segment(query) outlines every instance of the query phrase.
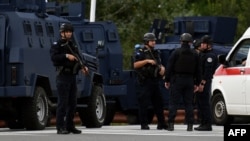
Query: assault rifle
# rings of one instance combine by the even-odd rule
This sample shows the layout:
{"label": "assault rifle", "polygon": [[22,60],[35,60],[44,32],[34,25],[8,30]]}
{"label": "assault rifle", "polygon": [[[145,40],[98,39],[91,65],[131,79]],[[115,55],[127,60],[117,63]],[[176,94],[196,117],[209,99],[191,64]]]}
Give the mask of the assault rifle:
{"label": "assault rifle", "polygon": [[78,53],[74,52],[68,44],[68,42],[65,42],[67,43],[60,45],[63,46],[67,46],[72,54],[73,55],[77,58],[78,63],[74,66],[73,71],[73,73],[77,73],[78,71],[79,65],[80,67],[80,68],[84,69],[84,70],[87,74],[88,76],[88,70],[85,68],[86,66],[83,62],[81,57],[80,57]]}

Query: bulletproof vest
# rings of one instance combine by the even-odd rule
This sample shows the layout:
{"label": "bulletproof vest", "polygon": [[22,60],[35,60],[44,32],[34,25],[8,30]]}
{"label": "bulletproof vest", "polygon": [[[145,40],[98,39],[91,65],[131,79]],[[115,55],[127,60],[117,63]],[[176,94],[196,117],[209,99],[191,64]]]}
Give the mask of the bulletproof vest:
{"label": "bulletproof vest", "polygon": [[[67,59],[64,66],[67,67],[72,68],[76,65],[77,61],[71,61]],[[72,54],[70,50],[69,51],[69,47],[65,46],[64,49],[65,47],[66,53],[71,54]],[[73,51],[75,51],[75,47],[72,47],[72,45],[70,46]]]}
{"label": "bulletproof vest", "polygon": [[144,65],[142,68],[138,69],[138,72],[142,75],[149,78],[154,78],[158,77],[158,73],[160,68],[158,66],[160,63],[160,59],[157,51],[155,50],[151,50],[150,52],[150,50],[146,48],[143,48],[139,51],[144,54],[144,58],[147,59],[152,59],[156,61],[157,63],[157,65],[153,65],[149,64]]}
{"label": "bulletproof vest", "polygon": [[[63,71],[67,72],[66,71],[70,74],[73,74],[78,73],[79,68],[76,68],[78,63],[77,61],[71,61],[67,59],[64,60],[59,62],[53,62],[54,66],[56,66],[56,68],[60,68],[59,70]],[[63,40],[59,40],[57,44],[55,45],[58,51],[59,52],[63,54],[72,54],[69,48],[69,47],[75,52],[77,49],[72,42],[69,41],[67,46]]]}
{"label": "bulletproof vest", "polygon": [[197,60],[196,62],[196,58],[197,59],[195,55],[196,55],[194,50],[193,50],[189,48],[180,48],[176,50],[176,55],[178,56],[176,61],[175,63],[174,70],[176,74],[194,74],[195,70]]}

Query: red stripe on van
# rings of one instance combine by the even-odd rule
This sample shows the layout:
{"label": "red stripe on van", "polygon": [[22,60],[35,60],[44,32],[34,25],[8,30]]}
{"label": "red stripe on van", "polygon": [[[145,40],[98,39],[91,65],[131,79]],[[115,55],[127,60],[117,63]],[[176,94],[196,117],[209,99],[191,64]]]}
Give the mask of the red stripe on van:
{"label": "red stripe on van", "polygon": [[214,76],[225,75],[243,75],[250,74],[250,68],[248,67],[234,67],[224,68],[223,65],[220,65],[217,69],[215,73],[214,72]]}

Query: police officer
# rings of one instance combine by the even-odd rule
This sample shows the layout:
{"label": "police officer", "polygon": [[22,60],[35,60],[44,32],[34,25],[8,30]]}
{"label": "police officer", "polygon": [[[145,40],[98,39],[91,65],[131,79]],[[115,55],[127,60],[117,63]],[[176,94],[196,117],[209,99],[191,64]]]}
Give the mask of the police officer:
{"label": "police officer", "polygon": [[192,35],[188,33],[183,33],[180,38],[181,43],[181,47],[173,51],[170,56],[168,62],[165,80],[165,87],[169,89],[170,89],[169,102],[169,113],[168,118],[169,126],[168,130],[173,132],[174,128],[174,124],[177,111],[178,107],[178,105],[181,99],[183,100],[185,108],[185,119],[187,123],[187,131],[192,131],[193,129],[194,116],[193,109],[193,95],[194,91],[197,87],[200,81],[200,76],[199,57],[197,53],[192,49],[191,49],[190,45],[192,45]]}
{"label": "police officer", "polygon": [[218,63],[217,55],[213,52],[212,45],[212,40],[210,36],[206,35],[204,35],[201,39],[201,47],[203,51],[201,58],[201,72],[202,76],[200,85],[199,86],[199,93],[195,96],[197,96],[198,104],[199,107],[198,108],[200,113],[201,123],[198,127],[194,128],[195,130],[202,131],[212,131],[212,119],[210,103],[210,95],[211,85],[213,77],[213,75],[217,67]]}
{"label": "police officer", "polygon": [[82,66],[78,65],[79,61],[75,55],[72,54],[77,54],[79,58],[80,56],[77,48],[72,41],[73,28],[71,24],[67,23],[63,23],[60,27],[60,31],[61,39],[60,39],[52,45],[51,50],[50,48],[51,59],[58,72],[58,74],[56,77],[56,83],[58,94],[58,101],[56,115],[56,122],[57,134],[67,134],[71,133],[76,134],[80,134],[81,130],[76,129],[73,121],[77,102],[77,97],[76,92],[77,94],[76,75],[80,69],[85,74],[89,73],[88,72],[88,68],[86,66]]}
{"label": "police officer", "polygon": [[140,90],[137,92],[139,107],[139,114],[141,126],[142,131],[143,130],[148,130],[150,129],[148,125],[149,124],[148,117],[148,109],[151,103],[152,103],[158,122],[157,129],[159,130],[163,129],[167,129],[167,126],[165,122],[164,112],[163,105],[163,100],[159,85],[165,72],[165,67],[161,64],[160,55],[158,51],[153,49],[155,45],[156,41],[156,36],[152,33],[145,33],[143,38],[144,42],[144,46],[139,49],[135,50],[133,67],[137,73],[137,88],[135,89]]}

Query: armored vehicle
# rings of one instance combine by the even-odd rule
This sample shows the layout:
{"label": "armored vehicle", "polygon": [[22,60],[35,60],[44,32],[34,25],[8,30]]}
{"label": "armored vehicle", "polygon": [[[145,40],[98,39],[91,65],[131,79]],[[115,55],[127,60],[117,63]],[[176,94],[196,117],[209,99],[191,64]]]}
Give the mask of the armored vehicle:
{"label": "armored vehicle", "polygon": [[[0,4],[0,65],[0,119],[6,121],[8,127],[12,129],[20,128],[24,128],[28,130],[40,130],[46,127],[50,118],[55,112],[57,97],[55,78],[57,72],[50,59],[49,50],[53,42],[59,39],[59,28],[62,23],[72,22],[66,18],[46,13],[46,4],[44,0],[2,0]],[[76,22],[72,21],[77,32],[74,33],[74,39],[83,56],[86,60],[90,71],[90,75],[86,77],[79,73],[77,77],[78,92],[77,94],[78,100],[77,111],[85,126],[90,128],[102,126],[105,118],[106,108],[106,103],[103,91],[103,81],[108,81],[98,72],[104,68],[98,68],[98,59],[93,51],[95,51],[97,44],[94,46],[82,46],[83,42],[103,42],[106,31],[110,34],[110,40],[117,40],[112,27],[112,23],[105,22],[91,25],[86,22],[80,17],[76,17]],[[103,46],[101,43],[98,55],[104,57],[102,52]],[[99,36],[93,36],[97,31]],[[99,34],[100,29],[104,34]]]}

